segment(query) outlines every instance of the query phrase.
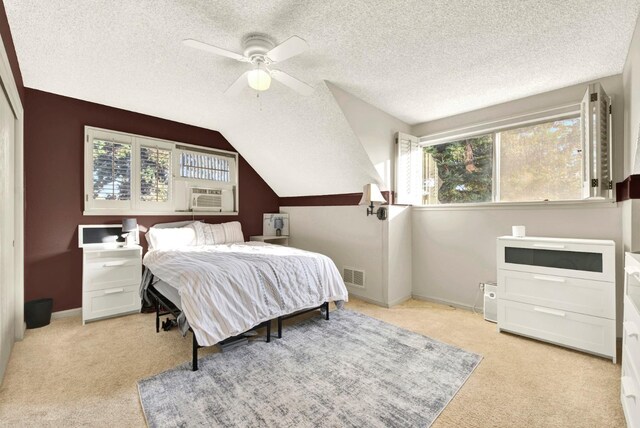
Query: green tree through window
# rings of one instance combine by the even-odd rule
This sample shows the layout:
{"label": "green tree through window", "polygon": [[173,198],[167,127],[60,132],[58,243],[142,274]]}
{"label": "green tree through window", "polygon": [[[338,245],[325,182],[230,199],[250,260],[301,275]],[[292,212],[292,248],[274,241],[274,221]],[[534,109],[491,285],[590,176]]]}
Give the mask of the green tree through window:
{"label": "green tree through window", "polygon": [[[425,189],[424,203],[438,203],[442,204],[453,203],[488,202],[492,201],[493,155],[493,134],[491,134],[430,146],[424,148],[424,165],[435,165],[429,172],[425,171]],[[437,202],[430,198],[430,194],[437,194]]]}

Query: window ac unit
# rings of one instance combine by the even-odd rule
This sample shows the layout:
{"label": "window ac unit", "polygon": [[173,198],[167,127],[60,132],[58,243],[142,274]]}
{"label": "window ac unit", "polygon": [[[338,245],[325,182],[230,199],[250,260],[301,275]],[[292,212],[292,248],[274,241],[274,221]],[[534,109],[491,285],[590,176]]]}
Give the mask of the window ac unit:
{"label": "window ac unit", "polygon": [[194,211],[222,211],[223,204],[222,197],[222,190],[218,189],[200,188],[191,188],[190,203],[190,209]]}

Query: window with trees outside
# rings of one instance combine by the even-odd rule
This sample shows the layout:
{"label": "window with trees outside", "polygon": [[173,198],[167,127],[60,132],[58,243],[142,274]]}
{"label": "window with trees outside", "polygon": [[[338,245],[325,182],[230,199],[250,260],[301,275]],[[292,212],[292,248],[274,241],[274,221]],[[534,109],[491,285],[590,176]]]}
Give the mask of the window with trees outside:
{"label": "window with trees outside", "polygon": [[480,203],[568,201],[593,198],[612,199],[610,125],[611,117],[610,100],[598,84],[590,86],[581,105],[564,107],[557,110],[495,123],[490,126],[479,126],[466,133],[449,133],[420,139],[402,134],[398,137],[396,189],[396,202],[420,205],[434,205]]}
{"label": "window with trees outside", "polygon": [[85,127],[85,214],[106,215],[181,213],[190,214],[195,211],[206,214],[233,214],[238,212],[237,153],[190,145],[90,127]]}

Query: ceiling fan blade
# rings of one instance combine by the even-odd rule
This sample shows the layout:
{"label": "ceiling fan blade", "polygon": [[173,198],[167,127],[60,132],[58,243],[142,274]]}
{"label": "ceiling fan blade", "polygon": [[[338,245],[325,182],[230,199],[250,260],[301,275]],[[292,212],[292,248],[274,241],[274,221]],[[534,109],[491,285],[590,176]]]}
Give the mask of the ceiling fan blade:
{"label": "ceiling fan blade", "polygon": [[307,96],[311,95],[314,91],[314,88],[307,84],[299,80],[284,72],[277,70],[270,70],[273,78],[277,80],[281,83],[299,93],[302,95]]}
{"label": "ceiling fan blade", "polygon": [[196,40],[190,39],[186,39],[182,41],[184,45],[197,49],[209,52],[218,55],[223,56],[240,61],[245,62],[249,62],[249,59],[239,54],[214,46]]}
{"label": "ceiling fan blade", "polygon": [[279,45],[267,52],[266,56],[273,62],[280,62],[297,55],[307,50],[309,46],[306,41],[297,36],[293,36],[288,39]]}
{"label": "ceiling fan blade", "polygon": [[248,86],[248,79],[247,74],[248,76],[249,70],[240,76],[225,92],[226,95],[236,96],[246,87]]}

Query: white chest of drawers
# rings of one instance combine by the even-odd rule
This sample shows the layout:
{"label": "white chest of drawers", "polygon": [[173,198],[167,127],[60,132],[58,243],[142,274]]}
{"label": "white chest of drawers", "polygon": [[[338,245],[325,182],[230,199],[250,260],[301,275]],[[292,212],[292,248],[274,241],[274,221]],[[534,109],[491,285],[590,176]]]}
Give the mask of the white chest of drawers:
{"label": "white chest of drawers", "polygon": [[621,400],[628,427],[640,427],[640,254],[626,253],[625,258],[625,280],[623,330],[621,389]]}
{"label": "white chest of drawers", "polygon": [[138,245],[130,247],[108,248],[101,249],[91,248],[83,248],[83,302],[82,306],[83,322],[129,313],[139,312],[141,307],[141,300],[139,294],[139,287],[141,279],[142,267],[141,260],[142,248]]}
{"label": "white chest of drawers", "polygon": [[611,358],[616,363],[615,246],[614,241],[530,237],[520,238],[505,236],[497,239],[498,291],[498,327],[500,331],[506,331]]}

